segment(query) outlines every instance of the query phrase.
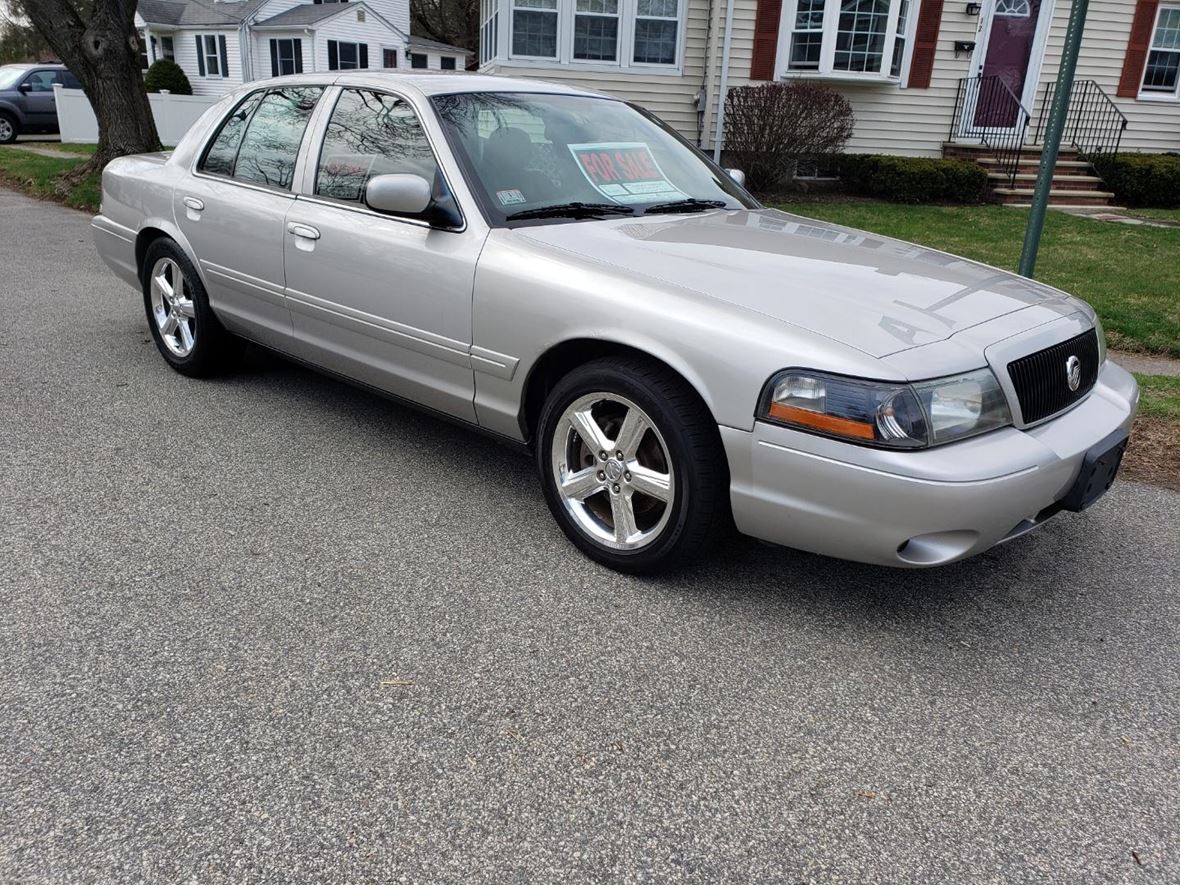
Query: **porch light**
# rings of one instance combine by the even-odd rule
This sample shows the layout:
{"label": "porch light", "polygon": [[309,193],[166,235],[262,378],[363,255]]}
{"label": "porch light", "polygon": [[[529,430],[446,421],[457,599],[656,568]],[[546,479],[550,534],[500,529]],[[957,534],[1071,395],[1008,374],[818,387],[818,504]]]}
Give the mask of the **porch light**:
{"label": "porch light", "polygon": [[975,2],[966,3],[966,14],[969,16],[979,16],[981,12],[981,3]]}

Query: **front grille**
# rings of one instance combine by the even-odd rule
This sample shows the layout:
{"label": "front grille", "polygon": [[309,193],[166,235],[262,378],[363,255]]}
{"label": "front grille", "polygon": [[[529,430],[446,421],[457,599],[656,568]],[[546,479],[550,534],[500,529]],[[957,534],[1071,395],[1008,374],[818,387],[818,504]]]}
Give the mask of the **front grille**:
{"label": "front grille", "polygon": [[[1096,382],[1099,368],[1099,352],[1096,330],[1091,330],[1061,343],[1008,363],[1008,372],[1019,402],[1023,423],[1031,424],[1067,408],[1088,394]],[[1067,362],[1071,356],[1077,357],[1081,364],[1081,379],[1076,391],[1069,388]]]}

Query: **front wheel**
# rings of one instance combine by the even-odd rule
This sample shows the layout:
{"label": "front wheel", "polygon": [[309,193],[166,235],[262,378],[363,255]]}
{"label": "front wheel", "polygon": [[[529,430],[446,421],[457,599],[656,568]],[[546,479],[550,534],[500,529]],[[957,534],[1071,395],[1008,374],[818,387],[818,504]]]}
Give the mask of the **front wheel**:
{"label": "front wheel", "polygon": [[588,557],[617,570],[635,573],[654,573],[680,566],[705,549],[727,525],[728,476],[717,425],[695,392],[680,377],[661,365],[641,358],[616,357],[597,360],[577,368],[558,382],[547,399],[539,425],[537,456],[547,502],[563,531]]}

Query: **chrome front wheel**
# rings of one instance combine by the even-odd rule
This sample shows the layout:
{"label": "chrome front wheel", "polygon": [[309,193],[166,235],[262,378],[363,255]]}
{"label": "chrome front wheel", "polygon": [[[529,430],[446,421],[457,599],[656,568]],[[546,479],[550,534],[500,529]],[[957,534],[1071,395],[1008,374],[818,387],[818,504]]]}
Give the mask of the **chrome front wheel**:
{"label": "chrome front wheel", "polygon": [[172,257],[161,257],[153,265],[150,278],[150,293],[151,313],[165,347],[175,356],[183,358],[191,354],[196,343],[197,328],[195,303],[184,273],[177,262]]}
{"label": "chrome front wheel", "polygon": [[17,130],[15,124],[6,116],[0,114],[0,144],[7,144],[15,141],[17,136]]}
{"label": "chrome front wheel", "polygon": [[596,392],[579,397],[563,411],[552,437],[551,458],[553,478],[562,502],[577,526],[593,540],[611,550],[636,551],[652,543],[667,526],[676,492],[676,479],[668,446],[652,418],[630,399],[616,393]]}

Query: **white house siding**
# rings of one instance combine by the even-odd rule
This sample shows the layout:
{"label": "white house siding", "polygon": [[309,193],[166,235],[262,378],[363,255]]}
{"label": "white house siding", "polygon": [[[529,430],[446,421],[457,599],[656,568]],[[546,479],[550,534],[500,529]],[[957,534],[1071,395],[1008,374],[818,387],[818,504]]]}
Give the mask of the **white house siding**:
{"label": "white house siding", "polygon": [[314,45],[314,67],[305,70],[325,71],[329,70],[327,44],[330,39],[342,42],[364,43],[368,45],[368,62],[371,69],[381,67],[381,50],[383,46],[399,49],[399,66],[405,64],[405,44],[403,38],[383,24],[372,14],[366,15],[366,21],[358,22],[355,8],[316,26]]}
{"label": "white house siding", "polygon": [[427,56],[427,70],[442,70],[441,61],[444,55],[455,59],[456,63],[455,71],[465,71],[466,63],[466,58],[452,53],[441,53],[429,50],[420,50],[409,47],[403,59],[399,53],[399,66],[410,69],[410,63],[409,58],[410,54],[423,54]]}
{"label": "white house siding", "polygon": [[[179,30],[173,33],[175,61],[185,71],[195,95],[219,96],[243,83],[241,56],[238,33],[236,29],[205,28],[198,30]],[[228,73],[227,77],[200,77],[195,38],[199,34],[225,35]]]}
{"label": "white house siding", "polygon": [[[484,66],[483,71],[510,76],[540,79],[600,91],[641,105],[675,128],[685,137],[694,142],[699,138],[698,111],[694,102],[705,81],[705,47],[708,31],[709,0],[687,0],[682,73],[646,73],[640,69],[592,70],[574,64],[541,68],[514,64],[510,61],[494,61]],[[506,29],[510,15],[500,13],[505,29],[500,38],[501,46],[507,46],[510,35]]]}
{"label": "white house siding", "polygon": [[[1135,4],[1127,0],[1091,0],[1076,73],[1076,79],[1096,81],[1129,120],[1122,142],[1121,150],[1145,152],[1180,151],[1180,102],[1172,101],[1125,99],[1116,96],[1130,34]],[[1068,18],[1072,4],[1069,0],[1057,0],[1047,48],[1041,87],[1037,94],[1037,104],[1032,110],[1035,124],[1043,95],[1044,83],[1055,81],[1062,53]]]}

